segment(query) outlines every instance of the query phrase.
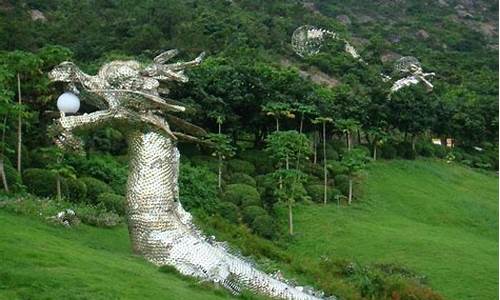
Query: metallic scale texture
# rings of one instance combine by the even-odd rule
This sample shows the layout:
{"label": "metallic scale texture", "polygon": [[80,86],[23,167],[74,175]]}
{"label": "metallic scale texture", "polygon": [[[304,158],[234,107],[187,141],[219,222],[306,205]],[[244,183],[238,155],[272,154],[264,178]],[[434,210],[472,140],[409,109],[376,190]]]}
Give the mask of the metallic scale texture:
{"label": "metallic scale texture", "polygon": [[178,127],[195,129],[195,126],[167,114],[182,111],[184,108],[173,101],[159,97],[160,83],[173,80],[185,82],[189,79],[183,74],[184,69],[200,64],[202,56],[190,62],[169,64],[164,63],[178,53],[172,49],[156,57],[152,65],[144,66],[135,61],[114,61],[103,66],[95,77],[85,74],[73,64],[65,61],[48,74],[51,80],[69,83],[75,93],[80,89],[84,100],[96,106],[101,110],[87,114],[75,116],[66,116],[62,113],[53,130],[57,137],[56,141],[59,146],[79,149],[79,141],[71,132],[81,128],[92,128],[108,124],[122,128],[127,131],[130,157],[127,196],[128,225],[133,250],[155,264],[174,266],[180,273],[220,284],[235,293],[248,289],[272,297],[283,299],[322,299],[323,295],[308,288],[296,287],[256,269],[252,263],[239,255],[231,253],[224,243],[220,243],[206,237],[193,225],[191,214],[184,210],[179,200],[178,181],[180,155],[176,145],[178,139],[196,140],[193,136],[171,130],[166,120],[177,123]]}

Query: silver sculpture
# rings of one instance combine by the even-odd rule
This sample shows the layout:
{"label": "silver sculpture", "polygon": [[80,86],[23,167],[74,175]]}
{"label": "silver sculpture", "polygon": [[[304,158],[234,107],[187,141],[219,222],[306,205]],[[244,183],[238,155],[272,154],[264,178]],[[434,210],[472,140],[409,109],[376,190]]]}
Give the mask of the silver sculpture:
{"label": "silver sculpture", "polygon": [[305,25],[297,28],[294,32],[292,36],[292,47],[296,54],[304,58],[318,54],[324,42],[328,38],[335,40],[341,40],[344,44],[344,50],[348,53],[354,58],[362,62],[364,62],[357,52],[355,48],[345,39],[341,39],[337,33],[323,29],[317,28],[313,26],[309,25]]}
{"label": "silver sculpture", "polygon": [[302,287],[294,287],[283,280],[279,280],[256,269],[254,265],[245,259],[235,254],[231,254],[223,244],[207,238],[193,225],[191,214],[184,210],[179,200],[178,181],[180,155],[176,145],[178,138],[196,140],[193,136],[174,131],[170,127],[169,123],[185,129],[203,130],[169,114],[169,112],[181,112],[186,109],[174,101],[160,97],[160,93],[168,93],[168,89],[162,89],[161,83],[172,81],[186,82],[188,78],[183,74],[184,69],[200,65],[204,54],[189,62],[165,64],[178,53],[174,49],[157,56],[151,65],[143,65],[136,61],[114,61],[101,67],[97,75],[91,76],[84,73],[71,62],[65,62],[56,67],[48,74],[51,81],[66,82],[76,92],[80,89],[84,100],[98,107],[101,110],[89,114],[69,116],[62,114],[56,121],[57,145],[78,149],[80,143],[73,134],[74,130],[97,127],[108,123],[127,129],[130,155],[129,175],[126,193],[129,231],[134,252],[143,256],[156,265],[170,265],[175,267],[180,273],[217,283],[236,293],[245,288],[275,298],[304,300],[321,299],[322,294]]}
{"label": "silver sculpture", "polygon": [[[410,56],[405,57],[401,57],[394,65],[394,73],[400,76],[402,75],[407,77],[405,77],[395,81],[390,90],[389,99],[392,94],[405,87],[419,84],[420,82],[424,83],[429,91],[432,91],[433,85],[425,78],[428,77],[435,76],[435,73],[424,73],[422,67],[420,63],[417,58]],[[390,81],[392,78],[386,75],[383,75],[383,81]]]}

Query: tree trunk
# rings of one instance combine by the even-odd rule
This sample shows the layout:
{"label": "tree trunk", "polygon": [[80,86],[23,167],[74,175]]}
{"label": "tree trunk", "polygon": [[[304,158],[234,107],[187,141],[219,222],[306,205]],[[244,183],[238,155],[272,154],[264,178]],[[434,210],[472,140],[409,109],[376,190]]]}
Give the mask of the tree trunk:
{"label": "tree trunk", "polygon": [[412,148],[412,152],[413,150],[415,153],[416,149],[416,144],[417,138],[417,134],[412,134],[411,144]]}
{"label": "tree trunk", "polygon": [[299,129],[299,133],[302,134],[303,130],[304,115],[302,112],[301,116]]}
{"label": "tree trunk", "polygon": [[377,144],[375,141],[373,144],[373,158],[376,162],[377,158]]}
{"label": "tree trunk", "polygon": [[349,177],[349,195],[348,200],[349,206],[352,202],[353,190],[353,182],[352,177]]}
{"label": "tree trunk", "polygon": [[327,180],[328,182],[327,173],[327,166],[326,147],[326,122],[323,122],[323,157],[324,185],[324,204],[328,203],[327,202]]}
{"label": "tree trunk", "polygon": [[62,200],[61,189],[61,182],[60,177],[61,176],[57,175],[56,180],[57,196],[57,200],[60,202]]}
{"label": "tree trunk", "polygon": [[4,162],[3,158],[1,159],[0,160],[0,176],[2,177],[2,181],[5,192],[9,193],[9,189],[7,180],[4,167]]}
{"label": "tree trunk", "polygon": [[317,164],[317,152],[318,136],[318,132],[316,131],[314,132],[313,143],[313,163],[316,164]]}
{"label": "tree trunk", "polygon": [[294,234],[293,225],[293,218],[292,205],[291,201],[289,201],[288,206],[289,228],[289,234],[292,235]]}
{"label": "tree trunk", "polygon": [[351,139],[351,135],[350,131],[347,131],[347,144],[348,152],[352,151],[351,150],[352,144],[351,146],[352,142]]}
{"label": "tree trunk", "polygon": [[362,141],[361,143],[361,134],[359,128],[357,131],[358,143],[358,145],[361,145]]}
{"label": "tree trunk", "polygon": [[286,170],[289,170],[289,158],[287,153],[285,161],[286,165]]}
{"label": "tree trunk", "polygon": [[[17,137],[18,138],[17,143],[17,170],[20,175],[21,175],[21,161],[22,155],[21,151],[22,145],[22,118],[21,111],[20,111],[18,116],[18,120]],[[21,92],[20,79],[20,75],[18,72],[17,76],[18,92],[18,103],[20,107],[22,104]]]}
{"label": "tree trunk", "polygon": [[222,157],[219,153],[219,157],[218,174],[218,187],[221,191],[222,188],[221,186],[222,178]]}
{"label": "tree trunk", "polygon": [[276,132],[280,131],[279,130],[279,119],[277,118],[275,118],[276,122]]}

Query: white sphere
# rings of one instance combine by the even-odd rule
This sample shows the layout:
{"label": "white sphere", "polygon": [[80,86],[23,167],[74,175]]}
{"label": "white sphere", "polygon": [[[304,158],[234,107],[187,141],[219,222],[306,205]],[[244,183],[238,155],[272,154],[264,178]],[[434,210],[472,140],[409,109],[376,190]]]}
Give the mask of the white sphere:
{"label": "white sphere", "polygon": [[57,104],[58,109],[62,112],[67,113],[77,113],[80,107],[80,101],[78,97],[74,94],[70,92],[65,92],[58,97]]}

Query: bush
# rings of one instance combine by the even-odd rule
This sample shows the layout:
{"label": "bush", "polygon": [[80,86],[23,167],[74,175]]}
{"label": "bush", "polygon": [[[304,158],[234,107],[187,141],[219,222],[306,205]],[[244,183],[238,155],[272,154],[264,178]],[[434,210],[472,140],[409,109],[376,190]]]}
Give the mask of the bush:
{"label": "bush", "polygon": [[85,145],[89,148],[96,149],[106,153],[110,153],[115,155],[125,153],[127,149],[127,144],[124,135],[120,131],[110,126],[108,127],[100,128],[95,131],[91,134],[86,137],[85,141]]}
{"label": "bush", "polygon": [[346,175],[336,175],[334,179],[336,188],[344,195],[348,195],[349,191],[349,177]]}
{"label": "bush", "polygon": [[[319,184],[315,184],[313,185],[308,185],[306,188],[308,195],[314,202],[323,203],[324,195],[324,185]],[[340,195],[340,191],[336,189],[329,186],[327,186],[327,202],[335,202],[336,200],[336,195]]]}
{"label": "bush", "polygon": [[316,164],[315,164],[311,162],[304,162],[302,169],[304,173],[313,175],[314,176],[321,178],[324,176],[323,173],[323,166],[321,162],[319,162]]}
{"label": "bush", "polygon": [[97,200],[100,194],[105,193],[113,193],[113,189],[108,185],[104,182],[98,179],[90,177],[82,177],[80,180],[86,185],[87,189],[87,203],[98,204]]}
{"label": "bush", "polygon": [[273,220],[269,215],[265,214],[266,215],[260,215],[255,218],[251,225],[252,230],[257,234],[263,237],[271,239],[275,237],[276,235],[275,226]]}
{"label": "bush", "polygon": [[231,184],[226,186],[226,190],[223,194],[223,200],[237,205],[243,207],[254,205],[258,205],[262,202],[259,194],[256,188],[252,186],[244,184]]}
{"label": "bush", "polygon": [[242,214],[243,220],[246,224],[251,225],[255,218],[261,215],[266,215],[266,212],[262,207],[258,206],[249,206],[243,209]]}
{"label": "bush", "polygon": [[[218,173],[219,163],[217,158],[210,156],[199,155],[191,157],[191,161],[193,165],[194,166],[207,168],[209,171],[217,174]],[[222,166],[222,170],[223,174],[227,172],[226,162],[223,162]]]}
{"label": "bush", "polygon": [[[327,143],[326,146],[326,154],[327,160],[337,160],[339,159],[339,155],[338,153],[333,146],[329,143]],[[318,160],[322,161],[323,159],[323,146],[321,142],[317,147]]]}
{"label": "bush", "polygon": [[103,193],[98,196],[97,201],[97,202],[101,204],[105,207],[107,211],[114,212],[119,215],[121,216],[125,215],[125,197],[123,196],[111,193]]}
{"label": "bush", "polygon": [[219,204],[219,208],[218,211],[220,215],[229,221],[233,223],[238,223],[239,216],[238,215],[238,207],[234,204],[230,202],[224,202]]}
{"label": "bush", "polygon": [[426,141],[423,141],[416,144],[416,151],[418,155],[425,157],[433,157],[434,155],[434,147],[435,145],[430,141]]}
{"label": "bush", "polygon": [[250,185],[256,187],[256,180],[252,177],[249,175],[242,173],[235,173],[233,174],[232,174],[229,181],[234,184],[238,183]]}
{"label": "bush", "polygon": [[[32,168],[30,169],[26,169],[23,173],[23,178],[28,191],[33,194],[42,197],[53,197],[57,195],[57,176],[51,172],[43,169]],[[61,190],[63,195],[67,195],[67,186],[64,180],[61,180]]]}
{"label": "bush", "polygon": [[[17,192],[23,190],[23,187],[20,174],[18,173],[17,169],[12,166],[9,161],[4,161],[4,169],[6,177],[6,180],[10,191]],[[3,187],[3,183],[1,186]]]}
{"label": "bush", "polygon": [[327,164],[327,168],[331,175],[335,176],[338,175],[345,174],[349,171],[348,170],[340,161],[328,161]]}
{"label": "bush", "polygon": [[76,211],[77,217],[79,217],[81,221],[85,224],[94,226],[107,228],[114,227],[120,224],[121,220],[120,216],[113,212],[109,212],[105,210],[102,206],[80,206]]}
{"label": "bush", "polygon": [[397,149],[398,155],[399,156],[404,159],[413,160],[416,158],[416,153],[412,148],[412,144],[408,142],[402,142],[397,145]]}
{"label": "bush", "polygon": [[394,159],[397,155],[397,150],[393,143],[387,142],[388,143],[384,143],[380,148],[380,156],[385,159]]}
{"label": "bush", "polygon": [[255,169],[258,174],[263,174],[270,173],[274,171],[272,159],[269,156],[265,151],[253,150],[247,150],[240,153],[239,156],[242,160],[250,162],[255,166]]}
{"label": "bush", "polygon": [[67,192],[65,196],[71,201],[77,203],[83,202],[86,200],[87,194],[87,188],[86,184],[82,181],[78,179],[68,178],[64,180],[67,186]]}
{"label": "bush", "polygon": [[115,157],[108,155],[90,155],[87,157],[75,156],[67,157],[68,164],[75,168],[79,173],[102,181],[104,182],[113,189],[115,193],[124,195],[128,173],[127,166],[118,162]]}
{"label": "bush", "polygon": [[253,175],[255,172],[255,166],[251,163],[247,161],[236,159],[232,159],[227,162],[228,168],[230,172],[235,173],[245,173],[243,174]]}
{"label": "bush", "polygon": [[187,209],[200,209],[209,213],[213,213],[216,211],[218,200],[218,186],[217,175],[209,171],[208,168],[201,166],[196,166],[189,164],[181,164],[180,169],[179,185],[180,199],[183,205]]}

